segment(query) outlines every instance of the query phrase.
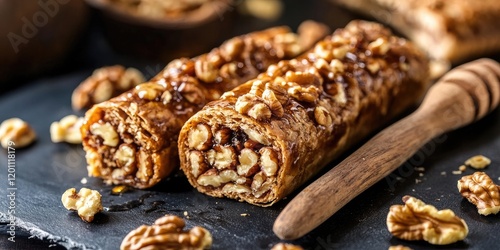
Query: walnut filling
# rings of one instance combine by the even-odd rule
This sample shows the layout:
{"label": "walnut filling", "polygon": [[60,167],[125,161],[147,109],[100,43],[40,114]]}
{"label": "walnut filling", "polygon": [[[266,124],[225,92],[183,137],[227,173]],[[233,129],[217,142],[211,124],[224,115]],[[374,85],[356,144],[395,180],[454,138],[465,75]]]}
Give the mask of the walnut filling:
{"label": "walnut filling", "polygon": [[89,175],[103,178],[109,184],[132,184],[136,182],[147,184],[153,176],[153,163],[151,154],[151,150],[145,148],[137,143],[139,137],[145,138],[149,133],[145,130],[133,135],[119,122],[117,116],[126,114],[106,114],[102,119],[108,122],[99,121],[90,125],[90,135],[87,135],[88,143],[93,149],[92,153],[93,157],[89,157],[89,151],[87,155],[89,166],[88,165]]}
{"label": "walnut filling", "polygon": [[280,163],[280,154],[279,150],[271,145],[270,139],[263,136],[257,131],[253,129],[231,129],[227,127],[214,127],[207,124],[199,123],[191,128],[188,134],[187,143],[190,150],[187,156],[187,162],[190,168],[190,172],[198,184],[204,187],[209,187],[219,189],[226,195],[231,195],[246,196],[251,195],[257,198],[263,197],[269,192],[276,181],[276,176],[278,172]]}

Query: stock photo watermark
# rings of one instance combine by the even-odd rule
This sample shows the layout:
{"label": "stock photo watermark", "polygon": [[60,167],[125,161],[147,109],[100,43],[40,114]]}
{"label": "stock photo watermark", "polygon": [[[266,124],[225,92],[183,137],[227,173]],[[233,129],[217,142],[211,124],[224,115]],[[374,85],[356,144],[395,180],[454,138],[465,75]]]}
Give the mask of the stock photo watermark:
{"label": "stock photo watermark", "polygon": [[407,177],[409,177],[415,172],[417,167],[421,166],[429,156],[430,156],[434,153],[436,149],[438,144],[444,143],[448,137],[445,133],[442,135],[437,137],[432,140],[426,144],[418,151],[408,160],[404,164],[387,176],[385,178],[386,182],[388,185],[391,192],[395,191],[395,187],[396,183],[405,181]]}
{"label": "stock photo watermark", "polygon": [[7,227],[7,234],[9,235],[8,240],[15,243],[16,229],[16,220],[15,216],[16,210],[16,193],[17,189],[16,184],[16,157],[15,144],[13,141],[9,141],[7,145],[8,145],[7,150],[7,194],[6,196],[8,208],[7,213],[7,218],[8,222]]}
{"label": "stock photo watermark", "polygon": [[34,38],[38,33],[40,28],[42,28],[48,24],[50,18],[52,18],[57,15],[60,9],[61,5],[66,4],[72,0],[39,0],[38,4],[41,9],[33,14],[31,18],[24,16],[21,19],[23,24],[21,29],[19,33],[11,32],[7,33],[7,37],[15,53],[19,53],[19,46],[23,44],[25,45],[29,43],[30,39]]}

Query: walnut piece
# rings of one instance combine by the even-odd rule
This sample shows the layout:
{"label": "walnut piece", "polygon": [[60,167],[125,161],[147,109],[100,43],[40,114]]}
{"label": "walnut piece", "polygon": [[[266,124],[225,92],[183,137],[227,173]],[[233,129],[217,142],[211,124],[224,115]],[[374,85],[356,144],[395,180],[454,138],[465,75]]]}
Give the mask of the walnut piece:
{"label": "walnut piece", "polygon": [[330,126],[333,122],[333,120],[329,113],[327,109],[321,106],[317,106],[314,110],[314,115],[315,119],[318,124],[326,127]]}
{"label": "walnut piece", "polygon": [[288,89],[288,94],[292,97],[296,99],[298,101],[313,103],[318,99],[319,95],[319,91],[317,87],[313,86],[304,87],[300,86],[292,86],[292,87]]}
{"label": "walnut piece", "polygon": [[247,94],[240,96],[237,100],[235,104],[235,110],[242,114],[246,114],[253,118],[257,120],[265,120],[270,119],[272,115],[271,110],[268,105],[265,104],[261,98],[251,94]]}
{"label": "walnut piece", "polygon": [[165,87],[157,83],[151,82],[147,83],[145,83],[138,85],[134,88],[135,94],[141,99],[152,101],[161,96],[165,91]]}
{"label": "walnut piece", "polygon": [[274,245],[271,250],[302,250],[304,249],[300,246],[295,245],[288,243],[279,243],[275,245]]}
{"label": "walnut piece", "polygon": [[95,70],[91,76],[81,83],[74,91],[72,95],[72,107],[76,110],[80,110],[84,108],[88,108],[95,104],[108,100],[132,88],[145,81],[143,74],[135,68],[130,68],[126,69],[122,66],[116,65],[114,66],[103,67]]}
{"label": "walnut piece", "polygon": [[260,159],[260,163],[262,171],[267,177],[274,176],[276,173],[278,169],[278,157],[276,152],[270,147],[264,147],[259,150],[259,152],[261,155]]}
{"label": "walnut piece", "polygon": [[102,123],[95,123],[91,125],[90,129],[91,133],[97,136],[100,136],[103,140],[103,144],[109,146],[113,147],[117,146],[119,142],[119,138],[117,133],[113,127],[110,123],[100,124]]}
{"label": "walnut piece", "polygon": [[218,75],[218,71],[211,62],[207,61],[206,59],[206,55],[204,55],[197,59],[195,63],[195,69],[196,75],[198,78],[206,83],[211,83],[215,81]]}
{"label": "walnut piece", "polygon": [[254,152],[253,150],[247,148],[243,148],[245,149],[242,149],[239,156],[238,155],[238,159],[240,163],[237,167],[237,174],[243,176],[248,177],[254,174],[258,171],[259,168],[258,163],[259,159],[259,155]]}
{"label": "walnut piece", "polygon": [[464,220],[456,216],[451,209],[437,210],[434,206],[426,204],[420,200],[410,196],[404,196],[403,201],[406,205],[395,205],[391,206],[386,222],[388,229],[392,235],[398,238],[406,240],[424,240],[432,244],[439,245],[444,245],[453,243],[464,239],[468,233],[468,227]]}
{"label": "walnut piece", "polygon": [[101,195],[98,191],[92,190],[85,188],[81,188],[77,194],[75,188],[70,188],[63,193],[61,200],[65,208],[69,210],[76,210],[81,219],[87,222],[93,221],[95,215],[103,210],[101,202]]}
{"label": "walnut piece", "polygon": [[124,238],[119,249],[124,250],[155,249],[209,249],[212,244],[212,237],[209,231],[200,226],[196,226],[189,230],[184,230],[185,222],[182,218],[172,215],[165,215],[154,222],[152,226],[143,225],[132,231]]}
{"label": "walnut piece", "polygon": [[81,138],[80,128],[84,121],[84,117],[78,117],[74,115],[68,115],[63,118],[58,122],[53,122],[50,126],[50,131],[51,141],[55,143],[65,142],[73,144],[78,144],[82,142],[82,136]]}
{"label": "walnut piece", "polygon": [[387,41],[383,38],[377,38],[376,40],[372,42],[368,45],[368,49],[375,55],[384,55],[389,51],[390,47],[389,42]]}
{"label": "walnut piece", "polygon": [[477,207],[478,213],[483,215],[496,214],[500,211],[500,186],[496,185],[492,180],[486,173],[482,172],[476,172],[472,175],[464,176],[459,180],[457,185],[458,189],[462,196],[466,198]]}
{"label": "walnut piece", "polygon": [[477,155],[475,156],[474,156],[465,161],[465,165],[472,167],[476,169],[483,169],[487,167],[487,166],[491,164],[491,160],[488,158],[482,155]]}
{"label": "walnut piece", "polygon": [[35,132],[28,123],[18,118],[11,118],[4,121],[0,124],[0,143],[3,148],[13,147],[14,148],[21,148],[30,145],[36,138],[36,134]]}

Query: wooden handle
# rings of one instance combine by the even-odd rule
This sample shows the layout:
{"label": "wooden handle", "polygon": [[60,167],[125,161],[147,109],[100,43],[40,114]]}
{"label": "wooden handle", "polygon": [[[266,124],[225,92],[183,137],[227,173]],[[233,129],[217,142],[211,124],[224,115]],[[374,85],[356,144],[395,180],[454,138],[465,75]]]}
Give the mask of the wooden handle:
{"label": "wooden handle", "polygon": [[[301,237],[317,227],[355,197],[399,167],[425,144],[433,138],[443,133],[468,124],[482,117],[497,106],[493,100],[495,91],[500,89],[499,79],[500,73],[494,74],[495,70],[488,68],[487,72],[497,76],[496,80],[478,75],[467,66],[472,65],[477,68],[478,63],[483,70],[485,62],[500,69],[500,65],[494,61],[482,59],[462,66],[450,72],[431,88],[419,109],[409,116],[382,131],[338,165],[307,187],[288,204],[278,217],[272,229],[279,238],[289,240]],[[464,72],[472,72],[472,78],[463,78]],[[478,83],[473,76],[480,79]],[[461,76],[456,79],[455,75]]]}

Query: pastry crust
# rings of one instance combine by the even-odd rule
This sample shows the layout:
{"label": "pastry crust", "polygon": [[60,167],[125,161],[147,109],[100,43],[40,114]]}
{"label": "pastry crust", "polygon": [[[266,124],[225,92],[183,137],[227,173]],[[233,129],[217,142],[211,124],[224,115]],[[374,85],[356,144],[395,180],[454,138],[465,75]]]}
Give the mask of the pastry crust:
{"label": "pastry crust", "polygon": [[392,35],[389,30],[378,24],[364,21],[353,21],[344,28],[335,31],[333,35],[318,43],[312,51],[296,59],[281,62],[268,68],[267,72],[225,94],[218,100],[210,103],[186,122],[181,131],[178,141],[181,167],[191,184],[201,192],[216,197],[227,197],[263,206],[271,205],[284,197],[300,186],[341,153],[420,100],[429,85],[429,63],[427,57],[410,42]]}
{"label": "pastry crust", "polygon": [[335,0],[349,8],[374,17],[380,21],[389,24],[408,37],[423,49],[427,51],[434,59],[449,60],[455,63],[500,50],[500,27],[497,22],[500,14],[500,6],[497,0],[407,0],[403,1],[393,0]]}
{"label": "pastry crust", "polygon": [[[168,64],[164,70],[149,82],[138,85],[133,89],[117,97],[93,106],[85,115],[85,121],[81,129],[89,176],[99,177],[109,184],[124,184],[139,188],[147,188],[156,184],[178,167],[177,139],[179,131],[186,120],[210,101],[215,100],[223,93],[258,75],[270,65],[286,58],[293,58],[313,45],[300,45],[301,38],[285,27],[277,27],[232,38],[208,53],[192,59],[184,58],[175,60]],[[323,34],[316,34],[320,40]]]}

